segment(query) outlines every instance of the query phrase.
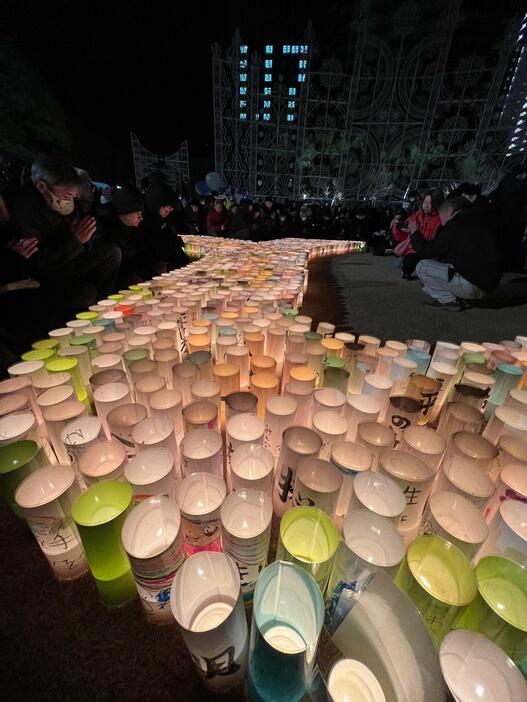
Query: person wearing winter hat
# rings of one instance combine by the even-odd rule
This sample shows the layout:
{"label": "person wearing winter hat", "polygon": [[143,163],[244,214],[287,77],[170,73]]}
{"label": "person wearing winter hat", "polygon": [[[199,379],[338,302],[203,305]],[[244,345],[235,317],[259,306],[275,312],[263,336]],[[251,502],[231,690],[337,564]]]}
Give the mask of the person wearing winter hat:
{"label": "person wearing winter hat", "polygon": [[150,262],[152,269],[152,275],[163,273],[170,269],[178,268],[187,264],[189,260],[183,250],[184,244],[178,232],[179,228],[178,223],[180,213],[176,193],[167,183],[152,183],[146,193],[145,198],[145,214],[142,226],[149,244]]}
{"label": "person wearing winter hat", "polygon": [[101,220],[101,226],[103,237],[113,242],[119,246],[122,252],[122,262],[118,282],[121,287],[146,280],[149,276],[145,261],[148,251],[146,238],[140,227],[143,217],[143,199],[141,193],[136,188],[128,186],[117,186],[112,194],[112,201],[105,209],[105,215]]}

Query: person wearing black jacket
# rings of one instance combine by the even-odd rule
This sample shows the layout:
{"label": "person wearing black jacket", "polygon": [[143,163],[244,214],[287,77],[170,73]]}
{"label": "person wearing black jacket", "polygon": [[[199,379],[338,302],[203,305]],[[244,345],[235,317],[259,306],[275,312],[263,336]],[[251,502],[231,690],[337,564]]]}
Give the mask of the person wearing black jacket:
{"label": "person wearing black jacket", "polygon": [[416,229],[416,224],[410,221],[411,243],[420,259],[415,270],[423,285],[423,291],[434,300],[424,304],[433,309],[457,311],[463,309],[463,300],[480,299],[497,287],[501,277],[501,268],[498,251],[492,233],[478,217],[473,218],[470,205],[464,197],[454,195],[448,197],[440,207],[439,212],[443,226],[439,229],[434,239],[427,241]]}
{"label": "person wearing black jacket", "polygon": [[145,196],[145,208],[141,228],[145,233],[148,244],[148,256],[151,269],[151,275],[156,275],[165,272],[169,269],[185,266],[188,262],[188,258],[183,250],[184,242],[178,233],[179,205],[175,191],[168,184],[155,182],[150,185]]}

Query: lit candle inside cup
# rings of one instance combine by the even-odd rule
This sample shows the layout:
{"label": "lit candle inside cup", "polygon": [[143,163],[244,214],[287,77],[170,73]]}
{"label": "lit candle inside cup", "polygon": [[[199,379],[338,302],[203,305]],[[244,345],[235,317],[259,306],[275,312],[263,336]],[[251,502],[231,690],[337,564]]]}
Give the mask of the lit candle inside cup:
{"label": "lit candle inside cup", "polygon": [[133,488],[133,502],[139,502],[153,495],[163,495],[172,496],[175,488],[175,481],[172,476],[174,465],[174,458],[168,448],[148,448],[143,450],[136,456],[131,458],[124,468],[124,476]]}
{"label": "lit candle inside cup", "polygon": [[183,530],[185,542],[185,550],[188,555],[202,551],[221,551],[221,529],[220,508],[226,495],[226,487],[224,481],[217,476],[206,473],[195,473],[183,478],[176,488],[176,499],[183,518]]}

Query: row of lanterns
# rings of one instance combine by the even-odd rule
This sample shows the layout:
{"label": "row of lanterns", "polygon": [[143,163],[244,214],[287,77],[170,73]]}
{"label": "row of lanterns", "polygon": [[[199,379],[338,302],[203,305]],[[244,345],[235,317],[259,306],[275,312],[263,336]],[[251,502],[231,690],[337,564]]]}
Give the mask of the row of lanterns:
{"label": "row of lanterns", "polygon": [[[107,298],[33,345],[0,384],[0,495],[17,515],[26,519],[56,577],[68,581],[91,571],[105,605],[120,606],[138,594],[151,623],[177,622],[198,672],[211,691],[225,691],[245,680],[250,700],[299,700],[309,693],[315,699],[427,702],[444,699],[444,681],[456,700],[527,700],[527,648],[527,352],[527,337],[493,343],[404,342],[336,332],[334,325],[299,314],[311,257],[354,251],[358,242],[286,240],[261,244],[187,236],[186,247],[203,255],[203,259]],[[329,670],[318,669],[316,651],[323,625],[342,658]],[[270,553],[273,516],[280,520],[276,561]],[[252,608],[250,636],[245,611]]]}

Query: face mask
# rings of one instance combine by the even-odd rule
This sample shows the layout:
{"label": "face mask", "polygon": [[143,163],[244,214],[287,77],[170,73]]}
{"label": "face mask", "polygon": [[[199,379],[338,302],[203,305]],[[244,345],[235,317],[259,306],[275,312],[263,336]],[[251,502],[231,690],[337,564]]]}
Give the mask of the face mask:
{"label": "face mask", "polygon": [[75,205],[74,200],[64,200],[59,198],[53,193],[48,189],[47,190],[46,198],[51,209],[55,212],[61,215],[68,215],[72,213],[74,209]]}

